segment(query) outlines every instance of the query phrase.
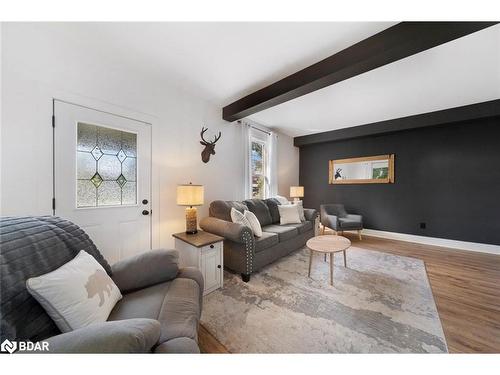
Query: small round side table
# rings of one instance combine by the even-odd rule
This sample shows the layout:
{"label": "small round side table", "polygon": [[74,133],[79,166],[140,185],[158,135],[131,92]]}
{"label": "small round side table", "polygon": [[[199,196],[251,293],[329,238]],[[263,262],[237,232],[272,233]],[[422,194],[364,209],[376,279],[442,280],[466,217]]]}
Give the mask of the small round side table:
{"label": "small round side table", "polygon": [[308,277],[310,277],[311,271],[312,261],[314,252],[325,254],[330,254],[330,285],[334,286],[333,285],[333,277],[334,257],[334,253],[339,252],[343,252],[344,258],[344,266],[347,267],[346,256],[346,251],[351,245],[351,241],[343,236],[333,235],[321,235],[312,238],[307,241],[306,246],[309,248],[310,252],[309,268]]}

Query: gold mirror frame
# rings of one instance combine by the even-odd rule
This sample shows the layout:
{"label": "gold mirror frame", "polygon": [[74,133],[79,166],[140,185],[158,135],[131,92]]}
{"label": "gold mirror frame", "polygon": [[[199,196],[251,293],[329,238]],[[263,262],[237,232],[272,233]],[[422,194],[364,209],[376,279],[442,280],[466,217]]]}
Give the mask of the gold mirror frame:
{"label": "gold mirror frame", "polygon": [[[329,184],[362,184],[385,183],[394,183],[394,154],[389,154],[387,155],[383,155],[364,157],[353,158],[333,160],[329,160]],[[341,164],[371,161],[375,160],[388,160],[388,174],[387,178],[381,179],[347,179],[335,180],[334,177],[335,165]]]}

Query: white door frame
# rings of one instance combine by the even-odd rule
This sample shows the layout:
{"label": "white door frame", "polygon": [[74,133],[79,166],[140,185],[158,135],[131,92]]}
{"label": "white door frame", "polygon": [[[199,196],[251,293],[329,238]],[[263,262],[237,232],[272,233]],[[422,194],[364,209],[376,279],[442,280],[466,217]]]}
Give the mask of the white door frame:
{"label": "white door frame", "polygon": [[[156,135],[156,129],[154,125],[159,120],[154,116],[129,110],[115,105],[92,99],[64,93],[52,98],[52,117],[55,113],[55,104],[58,102],[73,105],[84,108],[140,122],[151,127],[151,181],[150,185],[151,207],[151,245],[153,249],[160,247],[160,229],[159,217],[160,212],[159,191],[159,174],[158,163],[156,158],[158,147],[158,143]],[[53,133],[52,148],[52,175],[53,199],[55,196],[55,128],[52,128]]]}

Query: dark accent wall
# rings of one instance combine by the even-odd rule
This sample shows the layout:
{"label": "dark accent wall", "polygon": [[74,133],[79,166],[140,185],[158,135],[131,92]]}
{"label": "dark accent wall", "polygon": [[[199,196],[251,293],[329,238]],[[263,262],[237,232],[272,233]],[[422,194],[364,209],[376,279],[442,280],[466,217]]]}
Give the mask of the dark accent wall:
{"label": "dark accent wall", "polygon": [[[352,139],[307,145],[300,148],[300,184],[305,187],[304,206],[318,208],[321,203],[344,203],[348,212],[364,215],[365,228],[433,237],[500,245],[500,116],[483,119],[470,120],[448,124]],[[395,153],[395,184],[328,185],[328,160]],[[420,223],[425,223],[425,229],[420,228]]]}

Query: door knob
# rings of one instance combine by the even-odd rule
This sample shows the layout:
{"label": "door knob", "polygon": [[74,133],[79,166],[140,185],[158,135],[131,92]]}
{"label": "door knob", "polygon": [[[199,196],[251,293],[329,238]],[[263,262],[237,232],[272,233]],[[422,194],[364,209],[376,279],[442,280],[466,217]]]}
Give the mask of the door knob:
{"label": "door knob", "polygon": [[149,211],[147,210],[143,210],[142,213],[144,215],[149,215]]}
{"label": "door knob", "polygon": [[216,267],[220,269],[221,267],[221,265],[219,265]]}
{"label": "door knob", "polygon": [[142,202],[142,204],[146,205],[147,203],[148,205],[148,200],[147,199],[143,199]]}

